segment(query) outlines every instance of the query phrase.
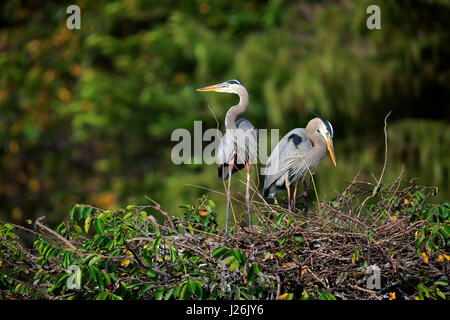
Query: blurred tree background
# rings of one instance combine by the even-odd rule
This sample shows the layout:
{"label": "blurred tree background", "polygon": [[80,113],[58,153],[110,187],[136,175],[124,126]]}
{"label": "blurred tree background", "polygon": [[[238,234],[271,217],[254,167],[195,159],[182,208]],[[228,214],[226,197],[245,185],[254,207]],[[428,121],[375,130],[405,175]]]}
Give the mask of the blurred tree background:
{"label": "blurred tree background", "polygon": [[[258,128],[280,128],[280,137],[294,127],[303,127],[317,112],[334,125],[337,168],[333,167],[328,155],[317,169],[316,182],[320,197],[330,199],[360,172],[363,177],[379,176],[384,160],[383,119],[389,111],[389,157],[385,179],[395,179],[404,164],[407,178],[418,177],[422,183],[439,186],[438,199],[448,199],[450,190],[450,132],[449,128],[450,56],[450,2],[446,0],[342,1],[154,0],[126,0],[34,1],[6,0],[0,4],[0,217],[20,224],[26,219],[44,215],[55,221],[66,218],[69,206],[76,202],[87,203],[103,208],[146,203],[145,194],[158,201],[173,215],[181,213],[180,204],[192,202],[206,190],[186,185],[191,184],[223,192],[223,185],[217,178],[216,165],[173,165],[170,159],[171,149],[177,142],[170,141],[172,130],[183,127],[192,132],[194,120],[203,121],[203,130],[217,126],[209,105],[217,117],[222,128],[226,110],[237,101],[237,96],[217,93],[199,94],[196,88],[236,78],[246,85],[251,95],[251,105],[245,115]],[[81,7],[81,30],[68,30],[66,7],[75,3]],[[366,7],[375,3],[381,7],[381,30],[368,30]],[[219,214],[224,213],[224,196],[211,192]],[[234,177],[234,195],[245,190],[245,186]]]}

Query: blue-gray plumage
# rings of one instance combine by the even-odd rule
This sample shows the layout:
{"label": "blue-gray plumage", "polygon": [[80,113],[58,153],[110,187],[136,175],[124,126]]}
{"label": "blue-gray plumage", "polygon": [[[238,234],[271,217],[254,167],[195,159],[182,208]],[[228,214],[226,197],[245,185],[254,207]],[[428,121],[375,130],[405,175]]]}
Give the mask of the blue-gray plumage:
{"label": "blue-gray plumage", "polygon": [[[230,131],[226,133],[218,147],[217,153],[218,173],[218,177],[224,180],[228,179],[229,173],[229,163],[228,159],[234,154],[233,165],[231,172],[232,174],[245,168],[245,164],[249,163],[253,164],[256,160],[257,153],[258,131],[247,118],[241,118],[235,122],[238,134],[242,129],[244,136],[240,135],[236,140],[238,141],[243,138],[248,137],[248,143],[240,144],[236,146],[232,146],[230,141],[233,141]],[[253,142],[255,146],[256,147],[252,148]],[[238,154],[243,156],[238,158]],[[230,147],[226,146],[230,145]]]}
{"label": "blue-gray plumage", "polygon": [[[264,186],[264,197],[273,198],[279,192],[286,189],[288,190],[288,197],[290,197],[289,188],[290,185],[295,185],[310,171],[311,173],[325,155],[328,147],[334,165],[336,165],[332,140],[333,136],[333,130],[331,125],[327,120],[317,117],[308,122],[306,128],[297,128],[292,130],[283,137],[273,150],[268,160],[265,174],[266,174]],[[295,188],[294,195],[294,200],[296,190]]]}
{"label": "blue-gray plumage", "polygon": [[251,165],[255,163],[257,159],[258,137],[258,132],[248,119],[242,118],[236,121],[237,116],[245,112],[249,104],[249,97],[248,92],[244,85],[235,79],[223,83],[198,89],[198,91],[211,91],[233,93],[239,95],[239,103],[228,110],[225,119],[225,124],[226,132],[219,144],[217,151],[218,174],[220,178],[224,180],[228,179],[227,196],[226,221],[225,233],[228,234],[228,221],[231,196],[230,197],[231,175],[245,167],[247,172],[246,199],[250,230],[252,229],[251,220],[249,192],[250,177]]}

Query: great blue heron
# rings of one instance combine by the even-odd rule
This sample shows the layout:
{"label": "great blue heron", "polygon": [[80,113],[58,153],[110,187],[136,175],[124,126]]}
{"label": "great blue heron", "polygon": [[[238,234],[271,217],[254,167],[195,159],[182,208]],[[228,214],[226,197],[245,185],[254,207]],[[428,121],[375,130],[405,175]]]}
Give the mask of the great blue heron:
{"label": "great blue heron", "polygon": [[228,179],[227,193],[226,220],[225,233],[228,234],[228,223],[231,194],[230,196],[231,180],[231,175],[235,172],[245,168],[247,172],[246,193],[245,197],[249,222],[249,228],[252,229],[251,220],[249,190],[251,167],[252,163],[256,163],[257,155],[258,132],[248,119],[242,118],[236,121],[237,116],[243,113],[247,110],[249,103],[249,95],[245,86],[237,80],[230,80],[219,84],[197,89],[197,91],[210,91],[232,93],[239,95],[239,103],[228,110],[225,119],[225,124],[226,132],[219,144],[217,151],[218,174],[219,178],[224,180]]}
{"label": "great blue heron", "polygon": [[[266,174],[264,186],[264,197],[273,198],[279,192],[286,189],[288,194],[288,209],[291,210],[290,189],[290,185],[295,185],[293,205],[295,211],[295,200],[297,189],[297,184],[308,172],[313,170],[323,158],[328,150],[334,165],[336,166],[333,143],[333,129],[330,122],[320,117],[316,117],[309,121],[306,128],[297,128],[292,130],[285,135],[276,146],[269,157],[266,168]],[[304,179],[305,194],[307,194],[307,187]]]}

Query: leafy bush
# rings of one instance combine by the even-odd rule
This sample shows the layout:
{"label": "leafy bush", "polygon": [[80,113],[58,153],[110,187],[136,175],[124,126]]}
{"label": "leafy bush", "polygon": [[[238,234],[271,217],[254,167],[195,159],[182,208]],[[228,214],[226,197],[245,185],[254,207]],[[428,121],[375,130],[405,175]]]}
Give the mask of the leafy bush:
{"label": "leafy bush", "polygon": [[[76,204],[69,209],[69,218],[52,229],[43,224],[43,218],[36,219],[32,229],[4,222],[0,223],[0,298],[5,299],[95,299],[104,300],[141,299],[352,299],[448,299],[448,276],[449,202],[434,206],[426,201],[435,190],[397,179],[393,184],[382,186],[376,194],[365,184],[354,182],[340,195],[328,203],[320,203],[314,214],[299,210],[294,214],[279,206],[253,202],[252,211],[259,221],[253,232],[238,222],[227,237],[218,229],[214,203],[205,194],[191,205],[182,205],[186,213],[181,217],[170,217],[158,204],[148,197],[151,204],[142,206],[131,205],[119,210],[105,210],[88,205]],[[365,288],[367,268],[377,264],[382,270],[383,287],[378,290]],[[31,249],[25,248],[18,233],[21,229],[36,236]]]}

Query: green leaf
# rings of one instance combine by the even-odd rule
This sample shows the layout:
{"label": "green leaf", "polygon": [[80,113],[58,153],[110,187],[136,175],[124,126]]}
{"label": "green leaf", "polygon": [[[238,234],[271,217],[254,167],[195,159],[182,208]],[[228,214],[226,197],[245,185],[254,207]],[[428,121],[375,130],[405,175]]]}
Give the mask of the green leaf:
{"label": "green leaf", "polygon": [[448,286],[448,281],[444,279],[443,279],[436,281],[434,284],[434,286],[444,286],[444,287]]}
{"label": "green leaf", "polygon": [[104,291],[102,292],[98,295],[96,299],[99,300],[106,300],[108,296],[108,291]]}
{"label": "green leaf", "polygon": [[94,256],[89,262],[88,265],[95,265],[97,263],[101,260],[102,260],[102,257],[98,255]]}
{"label": "green leaf", "polygon": [[85,206],[83,210],[83,215],[84,219],[90,218],[91,214],[94,209],[94,208],[86,206]]}
{"label": "green leaf", "polygon": [[275,220],[276,224],[279,225],[284,217],[286,216],[286,213],[282,213],[278,215]]}
{"label": "green leaf", "polygon": [[190,281],[189,279],[187,283],[188,287],[188,290],[193,294],[195,294],[196,288],[196,284],[195,280],[190,279]]}
{"label": "green leaf", "polygon": [[446,239],[450,238],[450,226],[446,225],[442,225],[444,226],[441,226],[443,233],[445,237],[446,238],[448,238]]}
{"label": "green leaf", "polygon": [[62,285],[65,280],[66,282],[67,278],[71,275],[67,273],[65,274],[64,274],[58,278],[58,279],[55,283],[55,287],[58,287]]}
{"label": "green leaf", "polygon": [[105,286],[104,285],[103,273],[99,270],[96,268],[94,268],[95,270],[97,281],[98,284],[100,289],[103,290]]}
{"label": "green leaf", "polygon": [[124,299],[120,296],[116,295],[112,293],[110,295],[109,293],[110,300],[122,300]]}
{"label": "green leaf", "polygon": [[232,256],[228,257],[225,261],[225,265],[229,265],[234,262],[240,263],[235,259],[235,257],[234,256]]}
{"label": "green leaf", "polygon": [[102,219],[103,218],[98,218],[96,219],[95,220],[95,226],[98,233],[102,236],[104,235],[104,225]]}
{"label": "green leaf", "polygon": [[179,295],[179,298],[185,300],[183,299],[187,299],[189,296],[189,292],[187,288],[187,283],[184,283],[181,287]]}
{"label": "green leaf", "polygon": [[152,277],[152,278],[157,276],[157,274],[154,270],[150,269],[147,269],[146,274],[151,277]]}
{"label": "green leaf", "polygon": [[166,293],[166,294],[164,298],[165,300],[169,300],[172,295],[174,292],[174,288],[169,289]]}
{"label": "green leaf", "polygon": [[432,228],[431,238],[433,239],[436,235],[439,229],[440,225],[437,221],[437,223],[434,223],[433,230]]}
{"label": "green leaf", "polygon": [[83,212],[86,207],[84,206],[78,206],[76,210],[76,212],[77,220],[80,221],[83,217]]}
{"label": "green leaf", "polygon": [[243,298],[244,296],[244,299],[249,300],[253,300],[254,298],[250,295],[244,291],[242,289],[239,293],[239,296],[240,294]]}
{"label": "green leaf", "polygon": [[89,231],[91,221],[91,217],[87,217],[89,218],[86,218],[84,225],[84,229],[87,234]]}
{"label": "green leaf", "polygon": [[162,239],[163,238],[159,237],[154,241],[153,250],[153,251],[155,255],[158,255],[159,251],[159,247],[162,240]]}
{"label": "green leaf", "polygon": [[76,208],[77,210],[78,204],[75,204],[71,205],[71,206],[69,210],[69,218],[70,220],[74,220],[74,215]]}
{"label": "green leaf", "polygon": [[285,252],[276,252],[276,256],[280,257],[280,259],[284,259],[286,257],[287,253]]}
{"label": "green leaf", "polygon": [[233,272],[238,266],[239,268],[239,263],[236,259],[231,265],[229,270],[231,271],[229,272]]}
{"label": "green leaf", "polygon": [[419,248],[424,240],[425,240],[425,235],[421,235],[416,241],[415,244],[416,248]]}
{"label": "green leaf", "polygon": [[136,213],[133,212],[131,212],[127,214],[122,218],[125,220],[126,220],[131,217]]}
{"label": "green leaf", "polygon": [[200,281],[196,281],[196,291],[195,293],[197,297],[201,300],[203,299],[204,293],[203,286],[204,284]]}
{"label": "green leaf", "polygon": [[442,205],[437,208],[437,214],[444,219],[447,219],[448,217],[448,211],[449,211],[447,207],[443,205]]}
{"label": "green leaf", "polygon": [[319,290],[319,293],[322,299],[325,300],[336,300],[336,297],[332,294],[325,291],[323,291]]}
{"label": "green leaf", "polygon": [[255,277],[259,275],[259,268],[256,262],[248,269],[247,274],[247,282],[250,287],[252,285],[255,278]]}
{"label": "green leaf", "polygon": [[230,249],[225,246],[221,246],[212,251],[212,257],[218,259],[223,257],[227,257],[230,253]]}
{"label": "green leaf", "polygon": [[440,289],[436,288],[435,291],[436,289],[436,294],[441,298],[444,300],[446,300],[446,298],[445,294],[440,291]]}
{"label": "green leaf", "polygon": [[162,300],[163,295],[164,291],[164,288],[162,287],[158,287],[156,290],[155,295],[155,299],[158,300]]}
{"label": "green leaf", "polygon": [[76,233],[81,234],[83,231],[79,225],[78,224],[74,224],[72,227],[75,232]]}
{"label": "green leaf", "polygon": [[154,287],[153,284],[147,284],[139,291],[139,295],[140,297],[148,291]]}
{"label": "green leaf", "polygon": [[89,265],[88,266],[88,270],[92,278],[96,283],[97,281],[97,276],[93,266]]}
{"label": "green leaf", "polygon": [[109,274],[104,270],[101,270],[103,277],[104,280],[106,284],[110,284],[111,282],[111,278]]}
{"label": "green leaf", "polygon": [[421,291],[425,296],[425,297],[429,298],[430,297],[430,293],[428,289],[423,283],[419,283],[417,286],[417,287],[420,293]]}
{"label": "green leaf", "polygon": [[355,250],[352,257],[352,263],[354,263],[359,260],[360,249],[359,248]]}
{"label": "green leaf", "polygon": [[238,249],[236,248],[232,248],[231,251],[232,254],[236,260],[240,263],[242,262],[242,258],[240,253]]}

